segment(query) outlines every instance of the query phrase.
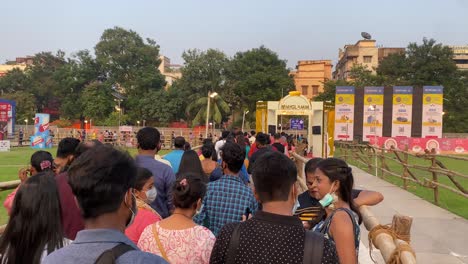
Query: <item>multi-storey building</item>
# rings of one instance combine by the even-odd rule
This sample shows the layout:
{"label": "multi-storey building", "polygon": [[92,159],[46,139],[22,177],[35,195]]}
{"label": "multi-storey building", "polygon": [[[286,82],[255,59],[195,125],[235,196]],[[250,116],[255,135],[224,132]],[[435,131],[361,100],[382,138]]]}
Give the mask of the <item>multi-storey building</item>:
{"label": "multi-storey building", "polygon": [[380,61],[384,58],[391,54],[396,53],[404,52],[406,50],[403,48],[392,48],[378,47],[375,40],[369,40],[365,39],[363,40],[359,40],[356,44],[352,45],[345,45],[343,49],[339,49],[339,53],[338,60],[333,76],[334,79],[350,80],[349,74],[352,67],[356,64],[361,64],[369,70],[375,73]]}
{"label": "multi-storey building", "polygon": [[323,91],[324,82],[331,79],[332,66],[331,60],[304,60],[302,61],[298,61],[296,68],[296,70],[291,72],[292,77],[293,75],[296,90],[308,98],[311,99]]}
{"label": "multi-storey building", "polygon": [[453,51],[454,55],[453,59],[459,69],[464,70],[468,70],[468,45],[464,46],[451,46],[451,47]]}

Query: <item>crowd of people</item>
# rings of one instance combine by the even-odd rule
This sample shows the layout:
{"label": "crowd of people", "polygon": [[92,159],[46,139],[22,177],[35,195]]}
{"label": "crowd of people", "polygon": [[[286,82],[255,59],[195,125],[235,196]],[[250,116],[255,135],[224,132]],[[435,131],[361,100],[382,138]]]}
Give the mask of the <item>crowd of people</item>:
{"label": "crowd of people", "polygon": [[358,263],[361,218],[358,206],[378,204],[384,198],[377,192],[355,189],[352,169],[344,161],[334,158],[309,160],[305,166],[307,190],[301,194],[297,183],[298,171],[290,156],[294,149],[294,143],[287,134],[246,133],[236,130],[223,132],[215,143],[212,138],[203,139],[201,148],[193,151],[183,136],[173,137],[174,149],[163,157],[159,155],[162,145],[160,132],[154,127],[143,127],[136,134],[138,154],[134,157],[112,145],[93,140],[84,142],[72,137],[60,140],[55,158],[47,151],[37,151],[30,157],[30,166],[18,172],[21,183],[3,202],[10,216],[6,229],[0,239],[0,263],[280,263]]}

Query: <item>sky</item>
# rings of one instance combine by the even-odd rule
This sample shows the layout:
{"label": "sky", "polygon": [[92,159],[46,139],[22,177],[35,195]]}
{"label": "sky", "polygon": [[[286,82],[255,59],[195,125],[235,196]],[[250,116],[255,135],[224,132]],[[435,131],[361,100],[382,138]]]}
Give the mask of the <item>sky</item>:
{"label": "sky", "polygon": [[405,47],[411,42],[421,43],[424,37],[431,38],[446,45],[468,45],[468,0],[356,0],[352,1],[338,0],[290,0],[286,1],[266,0],[170,0],[166,1],[148,0],[77,0],[73,1],[61,0],[4,0],[0,5],[0,63],[44,51],[55,52],[60,49],[69,55],[83,49],[93,50],[104,30],[117,26],[136,31],[141,37],[154,39],[160,46],[162,54],[171,59],[171,63],[184,64],[181,55],[184,50],[196,48],[202,50],[213,48],[221,50],[231,57],[238,51],[244,51],[264,45],[278,54],[280,58],[287,61],[288,67],[294,68],[298,60],[313,60],[330,59],[336,64],[339,49],[346,44],[355,44],[360,38],[361,31],[369,32],[379,45],[386,47]]}

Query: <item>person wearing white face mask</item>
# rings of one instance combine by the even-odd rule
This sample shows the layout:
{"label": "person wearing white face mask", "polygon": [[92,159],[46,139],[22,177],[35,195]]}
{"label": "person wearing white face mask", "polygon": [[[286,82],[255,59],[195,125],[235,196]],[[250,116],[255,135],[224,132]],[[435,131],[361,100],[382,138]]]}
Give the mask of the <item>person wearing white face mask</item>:
{"label": "person wearing white face mask", "polygon": [[156,189],[154,185],[154,178],[152,174],[148,169],[144,168],[138,168],[137,173],[135,187],[135,196],[137,212],[134,212],[135,214],[134,220],[132,224],[127,227],[125,231],[126,236],[136,244],[137,244],[143,230],[148,226],[161,220],[161,216],[149,205],[156,199],[157,193]]}

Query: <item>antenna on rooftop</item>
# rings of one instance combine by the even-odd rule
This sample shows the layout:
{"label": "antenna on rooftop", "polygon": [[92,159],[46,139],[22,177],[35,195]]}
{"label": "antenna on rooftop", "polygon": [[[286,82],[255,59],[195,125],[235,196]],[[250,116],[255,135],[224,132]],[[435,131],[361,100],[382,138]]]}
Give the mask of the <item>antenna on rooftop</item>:
{"label": "antenna on rooftop", "polygon": [[366,32],[361,32],[361,36],[365,39],[370,40],[372,38],[370,34]]}

